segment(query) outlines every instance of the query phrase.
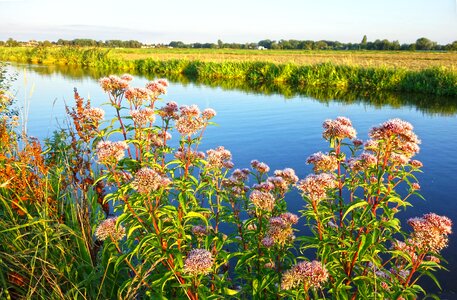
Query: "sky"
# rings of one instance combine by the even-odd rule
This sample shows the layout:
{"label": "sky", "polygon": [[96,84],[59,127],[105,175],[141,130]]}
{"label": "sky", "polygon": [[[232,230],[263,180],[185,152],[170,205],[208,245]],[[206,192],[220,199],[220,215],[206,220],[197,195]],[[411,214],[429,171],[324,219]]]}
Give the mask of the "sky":
{"label": "sky", "polygon": [[225,42],[235,42],[239,43],[254,42],[265,39],[275,40],[286,39],[309,40],[336,40],[342,42],[361,42],[363,35],[367,35],[369,41],[380,39],[397,40],[401,43],[411,43],[422,37],[426,37],[441,44],[446,44],[457,40],[457,0],[250,0],[170,0],[166,1],[142,0],[0,0],[0,40],[14,39],[24,41],[33,39],[55,41],[59,39],[89,38],[99,40],[117,39],[124,40],[138,40],[144,43],[167,43],[171,41],[196,42],[215,42],[219,39]]}

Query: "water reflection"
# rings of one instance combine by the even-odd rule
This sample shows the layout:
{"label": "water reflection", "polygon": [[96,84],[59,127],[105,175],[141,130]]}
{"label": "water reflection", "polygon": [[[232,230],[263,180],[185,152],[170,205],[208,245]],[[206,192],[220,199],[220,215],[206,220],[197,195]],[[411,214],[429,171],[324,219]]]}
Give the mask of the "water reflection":
{"label": "water reflection", "polygon": [[[193,78],[185,76],[169,76],[168,74],[167,79],[172,82],[177,82],[184,86],[190,84],[207,86],[220,88],[224,90],[235,90],[258,94],[269,95],[281,95],[287,98],[299,96],[311,97],[322,103],[337,102],[345,104],[365,104],[379,108],[387,106],[395,108],[408,107],[414,108],[425,114],[430,115],[453,116],[457,114],[457,97],[451,97],[406,93],[396,93],[381,91],[347,91],[335,89],[323,88],[296,87],[280,83],[270,84],[261,84],[235,79],[231,80],[223,79],[209,79]],[[115,74],[120,72],[106,69],[83,68],[65,65],[42,65],[18,64],[14,66],[25,68],[29,71],[45,76],[54,74],[56,73],[67,79],[80,79],[89,77],[94,79],[98,79],[109,74]],[[131,72],[134,75],[141,75],[151,80],[161,74],[142,74]]]}

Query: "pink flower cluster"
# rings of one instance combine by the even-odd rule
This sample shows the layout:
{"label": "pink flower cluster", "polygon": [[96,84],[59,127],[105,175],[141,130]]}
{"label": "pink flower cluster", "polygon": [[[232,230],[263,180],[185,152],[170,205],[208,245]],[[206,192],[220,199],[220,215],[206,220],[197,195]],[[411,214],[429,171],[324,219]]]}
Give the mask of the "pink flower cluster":
{"label": "pink flower cluster", "polygon": [[194,161],[198,159],[203,159],[205,158],[205,154],[203,152],[191,150],[190,151],[180,148],[175,153],[175,158],[176,158],[182,162],[185,163],[189,161],[192,165]]}
{"label": "pink flower cluster", "polygon": [[168,87],[168,82],[164,79],[158,79],[158,80],[150,82],[146,84],[146,89],[147,89],[153,93],[155,97],[158,97],[159,95],[166,94],[166,87]]}
{"label": "pink flower cluster", "polygon": [[151,94],[151,91],[145,88],[143,88],[131,87],[126,90],[124,95],[126,99],[136,107],[136,108],[142,105],[145,100],[148,100]]}
{"label": "pink flower cluster", "polygon": [[269,172],[270,168],[268,165],[262,162],[260,162],[257,160],[252,160],[251,163],[252,168],[259,172],[260,173],[265,173]]}
{"label": "pink flower cluster", "polygon": [[215,117],[216,116],[216,112],[215,110],[211,108],[209,108],[205,109],[202,113],[202,117],[207,120],[209,120]]}
{"label": "pink flower cluster", "polygon": [[97,144],[96,150],[98,158],[98,162],[101,163],[112,162],[116,162],[122,159],[125,155],[125,150],[128,149],[128,145],[123,141],[114,142],[108,141],[102,141]]}
{"label": "pink flower cluster", "polygon": [[166,105],[159,110],[158,113],[162,118],[167,119],[176,119],[179,117],[177,111],[178,113],[178,105],[176,102],[172,101],[167,103],[166,104]]}
{"label": "pink flower cluster", "polygon": [[179,108],[181,113],[175,124],[177,130],[181,135],[190,136],[202,129],[205,124],[204,119],[200,116],[200,112],[199,108],[195,105],[189,106],[183,106]]}
{"label": "pink flower cluster", "polygon": [[140,110],[132,110],[131,109],[130,114],[134,122],[137,126],[144,126],[148,123],[153,123],[155,120],[155,114],[153,109],[147,107]]}
{"label": "pink flower cluster", "polygon": [[297,187],[306,196],[313,201],[319,201],[325,199],[327,190],[332,189],[337,187],[337,182],[335,176],[332,174],[326,173],[322,173],[317,175],[313,174],[309,175],[304,179],[298,182]]}
{"label": "pink flower cluster", "polygon": [[205,166],[209,169],[233,168],[232,156],[230,151],[225,149],[223,146],[220,146],[215,149],[213,149],[207,150],[207,166]]}
{"label": "pink flower cluster", "polygon": [[183,272],[190,275],[194,276],[207,274],[210,272],[214,262],[211,252],[204,249],[194,249],[189,252],[184,262],[184,267]]}
{"label": "pink flower cluster", "polygon": [[143,194],[147,194],[155,191],[161,188],[165,188],[172,183],[168,177],[162,176],[155,171],[155,170],[148,167],[143,167],[136,173],[134,179],[132,183],[132,187],[140,193]]}
{"label": "pink flower cluster", "polygon": [[129,84],[129,80],[125,80],[128,78],[124,75],[122,78],[118,78],[120,77],[113,75],[109,75],[111,76],[101,78],[99,81],[100,85],[105,92],[110,92],[110,93],[123,91],[128,88]]}
{"label": "pink flower cluster", "polygon": [[98,240],[103,241],[107,239],[107,238],[111,238],[114,241],[121,240],[125,235],[125,228],[121,225],[119,224],[116,228],[117,217],[113,217],[105,220],[96,228],[95,232],[95,236],[96,236]]}
{"label": "pink flower cluster", "polygon": [[421,218],[412,218],[408,220],[408,224],[413,227],[413,232],[411,235],[411,242],[418,250],[429,251],[437,253],[448,245],[448,235],[452,233],[452,222],[449,218],[432,213],[428,213]]}
{"label": "pink flower cluster", "polygon": [[323,266],[321,262],[315,260],[311,262],[304,261],[296,264],[291,269],[286,271],[283,275],[281,283],[281,288],[285,290],[289,290],[298,287],[302,285],[306,291],[310,288],[320,288],[328,279],[329,275],[327,269]]}
{"label": "pink flower cluster", "polygon": [[352,139],[356,139],[356,131],[352,125],[351,121],[345,117],[338,117],[334,120],[327,119],[329,120],[324,121],[323,126],[324,130],[323,134],[323,138],[327,140],[336,139],[334,138],[341,139],[347,138]]}
{"label": "pink flower cluster", "polygon": [[206,227],[201,225],[197,225],[193,227],[192,228],[192,233],[197,237],[202,237],[206,235],[207,235],[208,231]]}
{"label": "pink flower cluster", "polygon": [[277,217],[271,217],[269,220],[269,229],[266,236],[262,241],[262,244],[267,247],[273,246],[273,243],[281,245],[281,246],[295,239],[293,232],[292,226],[298,222],[298,216],[292,213],[286,212]]}
{"label": "pink flower cluster", "polygon": [[95,108],[89,107],[91,108],[85,108],[83,111],[83,118],[84,118],[86,122],[91,122],[89,123],[97,124],[103,120],[104,119],[105,111],[99,108]]}
{"label": "pink flower cluster", "polygon": [[335,155],[328,154],[325,154],[321,152],[318,152],[313,154],[307,158],[307,163],[312,165],[313,163],[314,167],[313,169],[315,173],[324,172],[331,172],[337,169],[338,165],[337,159]]}
{"label": "pink flower cluster", "polygon": [[253,190],[251,193],[249,198],[256,208],[269,212],[273,211],[274,207],[275,207],[276,201],[274,197],[271,193],[258,190]]}
{"label": "pink flower cluster", "polygon": [[376,166],[377,162],[377,158],[373,154],[366,152],[362,152],[358,157],[352,158],[347,161],[347,165],[351,171],[355,172],[364,171],[371,167],[372,167]]}
{"label": "pink flower cluster", "polygon": [[156,147],[160,147],[164,146],[166,141],[170,140],[172,137],[172,135],[168,132],[160,131],[156,133],[158,134],[154,134],[150,136],[149,137],[149,141]]}
{"label": "pink flower cluster", "polygon": [[[419,152],[420,148],[419,147],[420,141],[417,136],[413,131],[413,127],[410,123],[397,118],[386,121],[377,127],[372,128],[369,133],[370,138],[374,141],[379,143],[381,141],[388,141],[391,143],[391,147],[392,151],[409,159],[410,158]],[[399,164],[402,163],[402,159],[399,157],[394,157],[393,160],[398,162]],[[368,146],[371,144],[368,142]]]}

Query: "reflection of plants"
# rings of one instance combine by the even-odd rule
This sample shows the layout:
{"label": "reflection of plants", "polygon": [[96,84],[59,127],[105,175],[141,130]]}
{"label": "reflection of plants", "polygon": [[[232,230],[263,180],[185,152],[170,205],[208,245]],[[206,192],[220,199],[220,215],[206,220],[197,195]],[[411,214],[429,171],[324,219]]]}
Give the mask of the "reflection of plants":
{"label": "reflection of plants", "polygon": [[[200,148],[204,133],[217,113],[212,108],[201,111],[196,105],[179,107],[172,101],[157,109],[158,98],[166,92],[167,82],[162,79],[148,83],[145,88],[132,88],[130,75],[105,77],[99,80],[115,116],[104,124],[105,111],[92,106],[75,92],[76,107],[66,109],[73,123],[70,130],[55,133],[43,153],[38,142],[31,141],[28,147],[20,150],[15,142],[13,119],[5,118],[0,125],[2,136],[0,207],[0,269],[0,294],[5,297],[78,298],[159,298],[187,299],[225,298],[244,299],[275,298],[316,299],[330,297],[341,299],[370,298],[390,299],[411,298],[424,292],[417,281],[424,275],[434,278],[432,273],[441,268],[439,251],[447,245],[447,236],[451,231],[451,221],[445,217],[429,214],[408,221],[414,230],[408,234],[402,230],[396,214],[410,205],[409,199],[421,189],[414,176],[423,164],[411,158],[419,151],[419,141],[410,123],[396,119],[388,121],[370,130],[370,139],[364,143],[356,139],[356,132],[348,118],[325,121],[323,137],[331,144],[328,153],[315,153],[307,159],[316,172],[299,181],[291,168],[271,172],[267,164],[253,160],[249,169],[234,169],[231,152],[222,146],[202,152]],[[301,192],[304,202],[301,216],[287,211],[287,193],[295,186]],[[300,217],[306,222],[310,236],[298,231],[297,227]],[[179,144],[175,150],[170,145],[171,133],[178,135]]]}

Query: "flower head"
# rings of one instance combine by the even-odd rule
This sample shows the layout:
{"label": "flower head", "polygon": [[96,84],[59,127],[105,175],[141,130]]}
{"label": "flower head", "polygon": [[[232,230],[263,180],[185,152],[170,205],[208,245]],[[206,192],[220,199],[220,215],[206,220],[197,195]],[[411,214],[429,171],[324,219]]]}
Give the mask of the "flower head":
{"label": "flower head", "polygon": [[322,173],[317,175],[312,174],[307,176],[306,178],[300,181],[297,185],[298,189],[302,191],[303,194],[313,201],[320,201],[326,197],[326,193],[328,189],[336,188],[337,186],[336,177],[332,174],[326,173]]}
{"label": "flower head", "polygon": [[97,144],[96,150],[98,158],[98,162],[101,163],[112,162],[116,162],[120,160],[124,157],[125,153],[125,150],[128,149],[128,145],[123,141],[114,142],[108,141],[102,141]]}
{"label": "flower head", "polygon": [[323,124],[324,131],[323,134],[324,139],[329,140],[334,138],[341,139],[347,138],[352,139],[356,139],[356,131],[352,125],[351,121],[345,117],[338,117],[334,120],[327,119]]}
{"label": "flower head", "polygon": [[202,275],[208,274],[210,272],[213,265],[213,258],[211,252],[204,249],[194,249],[189,252],[186,259],[185,259],[183,272],[189,274],[193,276]]}
{"label": "flower head", "polygon": [[304,261],[297,264],[283,274],[283,277],[281,283],[281,288],[287,290],[295,288],[301,285],[303,285],[306,291],[310,288],[320,288],[322,284],[326,282],[329,276],[328,272],[324,266],[319,262],[315,260],[311,262]]}
{"label": "flower head", "polygon": [[318,152],[313,154],[307,158],[307,163],[309,164],[313,164],[314,166],[313,170],[317,173],[320,172],[331,172],[337,169],[338,165],[337,159],[335,155],[333,155],[325,154],[321,152]]}
{"label": "flower head", "polygon": [[256,170],[260,173],[267,173],[270,169],[270,167],[266,164],[257,160],[252,160],[251,163],[252,168]]}
{"label": "flower head", "polygon": [[413,232],[411,235],[411,243],[419,249],[426,251],[431,251],[436,253],[440,251],[448,245],[448,235],[452,233],[452,222],[449,218],[432,213],[428,213],[421,218],[412,218],[408,220],[408,224],[413,228]]}
{"label": "flower head", "polygon": [[202,117],[207,120],[209,120],[215,117],[216,115],[216,111],[214,109],[208,108],[206,109],[202,112]]}
{"label": "flower head", "polygon": [[215,149],[211,149],[207,150],[207,168],[210,169],[233,168],[233,163],[231,162],[232,156],[230,151],[226,149],[222,146],[220,146]]}
{"label": "flower head", "polygon": [[98,240],[103,241],[107,239],[107,238],[111,238],[114,241],[121,240],[125,235],[125,228],[121,225],[119,224],[116,228],[117,217],[113,217],[105,220],[96,228],[95,234]]}
{"label": "flower head", "polygon": [[250,195],[249,200],[253,203],[255,207],[265,211],[271,212],[274,208],[276,201],[274,197],[271,193],[258,190],[253,190]]}
{"label": "flower head", "polygon": [[130,114],[135,124],[139,126],[144,126],[148,123],[153,123],[155,120],[155,115],[154,110],[148,107],[147,107],[140,110],[132,110],[131,109]]}
{"label": "flower head", "polygon": [[134,179],[132,183],[133,188],[137,190],[140,194],[147,194],[154,191],[158,190],[158,189],[167,187],[171,182],[168,177],[164,177],[158,174],[155,170],[148,167],[143,167],[136,173]]}
{"label": "flower head", "polygon": [[100,78],[99,82],[102,88],[105,92],[111,92],[109,93],[123,91],[128,88],[129,84],[127,80],[120,78],[119,77],[114,75],[109,75],[111,76]]}

